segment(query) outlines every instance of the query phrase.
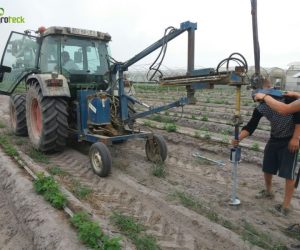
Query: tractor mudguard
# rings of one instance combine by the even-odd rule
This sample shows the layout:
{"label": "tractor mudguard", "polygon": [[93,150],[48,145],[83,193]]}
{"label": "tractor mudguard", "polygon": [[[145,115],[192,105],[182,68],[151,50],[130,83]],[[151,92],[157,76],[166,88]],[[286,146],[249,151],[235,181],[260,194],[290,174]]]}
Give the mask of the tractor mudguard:
{"label": "tractor mudguard", "polygon": [[53,79],[53,78],[52,74],[33,74],[29,76],[28,77],[26,82],[28,83],[29,81],[34,79],[38,81],[42,91],[43,96],[52,96],[71,97],[70,92],[67,80],[63,75],[59,74],[58,75],[56,79],[61,83],[62,81],[62,85],[60,84],[55,85],[51,84],[49,84],[49,81]]}

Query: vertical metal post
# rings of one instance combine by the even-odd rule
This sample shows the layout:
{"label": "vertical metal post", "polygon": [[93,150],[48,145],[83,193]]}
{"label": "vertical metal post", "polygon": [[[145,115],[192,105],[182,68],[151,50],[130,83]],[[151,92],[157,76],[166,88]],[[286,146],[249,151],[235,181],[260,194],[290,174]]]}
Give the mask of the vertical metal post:
{"label": "vertical metal post", "polygon": [[[195,30],[193,29],[189,29],[188,32],[188,53],[187,60],[188,58],[187,65],[187,75],[191,75],[191,74],[194,69],[194,61],[195,55],[194,57],[195,51]],[[194,96],[195,94],[195,90],[189,85],[187,85],[186,88],[187,92],[188,104],[195,104],[196,102],[196,100]]]}
{"label": "vertical metal post", "polygon": [[260,69],[260,47],[258,37],[258,31],[257,12],[257,0],[251,0],[251,8],[252,22],[253,40],[254,56],[255,72],[251,78],[252,82],[252,87],[257,88],[262,88],[262,79]]}
{"label": "vertical metal post", "polygon": [[260,48],[258,38],[258,34],[257,15],[257,0],[251,0],[251,8],[252,22],[253,40],[254,51],[255,67],[255,73],[256,75],[260,75]]}
{"label": "vertical metal post", "polygon": [[[238,199],[236,195],[237,183],[237,171],[238,163],[240,159],[241,149],[237,146],[235,146],[235,147],[231,149],[231,161],[233,162],[232,175],[232,193],[229,205],[238,205],[242,202]],[[234,119],[234,127],[235,125],[234,132],[234,136],[235,140],[239,140],[239,126],[241,123],[240,115],[241,97],[241,85],[237,85],[236,88],[236,103]]]}
{"label": "vertical metal post", "polygon": [[118,78],[119,76],[118,83],[118,92],[119,98],[120,112],[121,120],[123,121],[127,119],[128,117],[128,101],[125,95],[124,84],[124,72],[121,70],[119,70],[119,73]]}

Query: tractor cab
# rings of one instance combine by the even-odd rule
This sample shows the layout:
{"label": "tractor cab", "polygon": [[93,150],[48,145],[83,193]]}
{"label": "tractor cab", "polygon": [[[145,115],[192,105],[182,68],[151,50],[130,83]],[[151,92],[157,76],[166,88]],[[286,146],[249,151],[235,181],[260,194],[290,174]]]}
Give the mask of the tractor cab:
{"label": "tractor cab", "polygon": [[109,71],[109,52],[108,43],[111,39],[110,34],[94,31],[63,27],[51,27],[47,29],[39,29],[36,33],[40,36],[31,35],[30,30],[23,33],[11,32],[10,36],[5,48],[1,62],[0,73],[0,93],[10,95],[21,81],[29,75],[33,73],[44,74],[50,74],[55,73],[63,75],[67,80],[70,90],[85,87],[105,90],[108,86],[110,80]]}

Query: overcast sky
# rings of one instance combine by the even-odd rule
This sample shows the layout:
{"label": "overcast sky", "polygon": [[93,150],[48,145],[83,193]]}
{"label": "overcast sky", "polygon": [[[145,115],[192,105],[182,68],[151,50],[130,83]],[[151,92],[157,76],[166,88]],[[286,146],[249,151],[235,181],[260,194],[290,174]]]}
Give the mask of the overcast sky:
{"label": "overcast sky", "polygon": [[[250,65],[254,64],[251,15],[251,7],[250,0],[192,0],[182,1],[154,0],[150,1],[136,0],[108,0],[104,1],[98,0],[53,0],[49,1],[33,0],[0,0],[0,7],[5,10],[4,16],[24,16],[26,24],[0,24],[0,49],[1,53],[11,30],[23,32],[26,29],[36,29],[40,26],[64,26],[89,29],[107,32],[113,37],[110,45],[113,57],[119,61],[127,60],[162,37],[165,29],[169,26],[179,27],[181,22],[188,21],[197,22],[198,28],[195,34],[195,67],[216,67],[221,60],[227,57],[233,52],[238,52],[244,55]],[[258,0],[258,23],[261,54],[261,67],[276,67],[287,68],[288,63],[295,61],[300,61],[300,20],[299,16],[300,0]],[[171,68],[186,68],[187,62],[187,32],[169,43],[165,60],[162,65]],[[130,69],[141,69],[153,61],[157,53],[142,60]]]}

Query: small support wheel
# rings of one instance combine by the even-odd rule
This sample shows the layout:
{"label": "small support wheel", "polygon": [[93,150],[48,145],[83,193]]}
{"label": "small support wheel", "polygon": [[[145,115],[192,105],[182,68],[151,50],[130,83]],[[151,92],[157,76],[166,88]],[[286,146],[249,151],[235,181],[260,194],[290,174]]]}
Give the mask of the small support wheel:
{"label": "small support wheel", "polygon": [[149,161],[157,163],[158,162],[163,162],[166,160],[167,156],[167,145],[164,138],[162,136],[154,134],[152,139],[147,139],[145,147],[146,155]]}
{"label": "small support wheel", "polygon": [[89,151],[89,155],[91,166],[94,172],[95,173],[101,177],[106,177],[110,173],[111,169],[112,162],[111,155],[109,150],[105,144],[101,142],[95,142],[91,147]]}

